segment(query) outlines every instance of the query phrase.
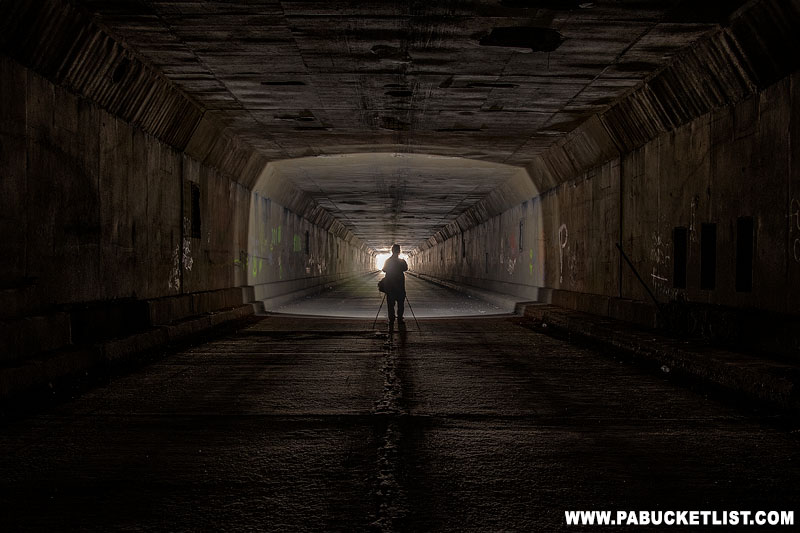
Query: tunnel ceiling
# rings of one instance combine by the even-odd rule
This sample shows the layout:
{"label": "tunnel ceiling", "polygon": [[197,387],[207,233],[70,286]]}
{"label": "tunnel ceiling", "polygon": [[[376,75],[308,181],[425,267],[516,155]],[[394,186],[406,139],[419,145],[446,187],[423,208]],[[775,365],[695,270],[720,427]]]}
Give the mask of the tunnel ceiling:
{"label": "tunnel ceiling", "polygon": [[276,174],[289,179],[341,222],[373,250],[385,251],[394,243],[399,243],[404,250],[412,249],[446,224],[451,222],[467,208],[484,197],[493,189],[516,175],[527,173],[519,167],[458,158],[416,154],[364,153],[293,159],[274,163],[270,165]]}
{"label": "tunnel ceiling", "polygon": [[[281,168],[284,175],[313,197],[365,241],[377,248],[396,238],[412,246],[498,185],[510,171],[488,172],[482,166],[464,174],[463,182],[452,172],[435,173],[426,159],[406,158],[407,168],[370,166],[357,158],[342,160],[339,172],[331,172],[330,161],[314,164],[312,156],[363,153],[413,153],[456,157],[521,167],[587,119],[604,110],[666,64],[674,54],[714,28],[744,3],[740,0],[629,0],[584,2],[579,0],[367,1],[189,1],[129,0],[124,2],[77,0],[95,19],[200,104],[208,114],[271,161],[305,158]],[[371,218],[376,205],[389,210],[388,218]],[[397,237],[405,231],[414,237]]]}
{"label": "tunnel ceiling", "polygon": [[80,3],[98,16],[101,22],[239,135],[272,160],[330,154],[374,151],[427,153],[467,157],[520,166],[586,118],[602,110],[661,66],[678,50],[697,39],[741,2],[712,0],[697,2],[657,0],[581,2],[568,0],[382,1],[187,1],[131,0],[123,2],[84,0]]}

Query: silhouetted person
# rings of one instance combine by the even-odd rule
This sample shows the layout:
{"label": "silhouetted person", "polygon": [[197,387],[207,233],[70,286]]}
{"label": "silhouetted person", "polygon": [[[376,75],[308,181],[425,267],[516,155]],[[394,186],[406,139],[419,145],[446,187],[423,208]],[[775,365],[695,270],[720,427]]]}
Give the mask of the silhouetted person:
{"label": "silhouetted person", "polygon": [[[383,285],[386,293],[389,323],[392,327],[396,316],[399,322],[403,322],[405,291],[405,283],[404,272],[408,270],[408,266],[405,260],[399,258],[400,247],[397,243],[392,246],[392,256],[386,260],[382,269],[385,274]],[[396,302],[397,308],[395,313],[395,304]]]}

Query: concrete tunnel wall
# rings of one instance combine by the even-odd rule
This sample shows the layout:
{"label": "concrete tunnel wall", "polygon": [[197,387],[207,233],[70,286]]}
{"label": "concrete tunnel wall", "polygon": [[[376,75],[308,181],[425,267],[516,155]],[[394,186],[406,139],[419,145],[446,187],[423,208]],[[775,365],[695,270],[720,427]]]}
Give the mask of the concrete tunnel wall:
{"label": "concrete tunnel wall", "polygon": [[[544,252],[543,213],[538,192],[530,177],[526,175],[515,179],[494,191],[475,208],[463,214],[445,230],[450,234],[447,238],[442,237],[441,232],[426,242],[424,247],[409,256],[410,267],[415,273],[513,295],[524,299],[535,300],[540,298],[539,290],[545,286],[546,257]],[[486,221],[476,223],[475,212]],[[500,210],[498,215],[489,215]],[[506,208],[509,203],[514,207]]]}
{"label": "concrete tunnel wall", "polygon": [[[240,306],[258,297],[267,297],[323,283],[372,268],[372,254],[339,225],[316,214],[314,222],[264,194],[292,199],[304,215],[315,216],[313,206],[285,184],[268,183],[265,172],[257,173],[252,190],[216,165],[204,162],[109,113],[97,105],[6,57],[0,57],[0,76],[3,80],[0,102],[0,174],[2,178],[0,217],[4,238],[0,243],[0,296],[0,352],[3,364],[20,364],[42,352],[78,346],[91,346],[110,338],[134,334],[157,324],[168,324],[207,312]],[[87,365],[86,358],[65,365]]]}
{"label": "concrete tunnel wall", "polygon": [[254,300],[265,300],[296,291],[313,288],[351,276],[374,270],[374,254],[363,246],[338,237],[327,229],[318,226],[278,203],[268,196],[253,192],[250,207],[247,252],[239,250],[239,259],[233,261],[247,273],[247,284],[254,287]]}
{"label": "concrete tunnel wall", "polygon": [[[800,119],[800,78],[796,51],[797,34],[790,29],[799,14],[794,3],[759,3],[675,58],[674,62],[604,112],[590,119],[529,164],[531,188],[516,184],[497,191],[424,243],[411,259],[413,269],[427,275],[649,325],[661,323],[737,342],[743,330],[761,330],[792,351],[800,347],[797,323],[800,274],[800,170],[796,162]],[[740,217],[752,217],[754,229],[751,290],[736,287],[737,224]],[[714,287],[701,287],[702,224],[716,224]],[[674,228],[687,229],[686,287],[676,287],[674,265]],[[659,317],[646,292],[615,249],[620,242],[636,268],[664,306]]]}
{"label": "concrete tunnel wall", "polygon": [[[796,147],[800,144],[800,74],[793,74],[741,101],[707,113],[632,150],[588,170],[481,223],[425,248],[411,258],[413,269],[423,274],[522,296],[540,294],[543,299],[586,311],[653,324],[656,315],[648,296],[628,266],[621,263],[615,244],[621,241],[628,256],[661,302],[689,302],[796,315],[800,284],[800,174],[797,167]],[[737,218],[753,216],[755,232],[751,290],[736,290]],[[701,288],[701,224],[716,224],[716,264],[714,289]],[[674,287],[673,228],[687,228],[688,240],[685,289]]]}
{"label": "concrete tunnel wall", "polygon": [[[575,177],[437,245],[421,251],[412,258],[414,269],[422,273],[521,295],[528,288],[517,285],[648,301],[648,296],[627,265],[623,265],[620,287],[620,262],[615,243],[622,242],[626,253],[662,302],[679,299],[781,312],[796,312],[800,271],[800,234],[797,172],[792,167],[792,146],[796,140],[800,105],[796,74],[742,102],[705,115],[634,150]],[[736,291],[736,221],[744,215],[755,218],[755,253],[753,263],[753,290]],[[706,223],[717,223],[717,263],[715,288],[706,290],[700,288],[700,225]],[[673,288],[673,230],[676,226],[688,228],[687,288]]]}

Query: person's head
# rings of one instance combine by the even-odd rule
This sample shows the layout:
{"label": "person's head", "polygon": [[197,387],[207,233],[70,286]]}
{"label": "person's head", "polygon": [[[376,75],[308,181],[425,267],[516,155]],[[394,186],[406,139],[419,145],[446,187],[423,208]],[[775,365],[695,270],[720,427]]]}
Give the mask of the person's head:
{"label": "person's head", "polygon": [[399,244],[394,244],[391,249],[392,254],[395,255],[399,255],[400,251],[400,247]]}

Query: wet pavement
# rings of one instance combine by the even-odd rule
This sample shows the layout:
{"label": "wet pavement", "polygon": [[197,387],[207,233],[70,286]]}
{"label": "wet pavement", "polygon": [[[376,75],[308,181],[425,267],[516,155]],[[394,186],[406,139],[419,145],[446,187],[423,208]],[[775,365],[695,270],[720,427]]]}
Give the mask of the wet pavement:
{"label": "wet pavement", "polygon": [[226,336],[183,350],[39,415],[8,423],[0,429],[0,499],[2,530],[265,531],[565,531],[564,510],[796,510],[800,495],[800,435],[768,418],[744,412],[682,387],[638,367],[530,330],[516,317],[421,319],[418,332],[413,321],[389,335],[384,320],[372,331],[371,320],[268,316]]}
{"label": "wet pavement", "polygon": [[[325,290],[319,294],[306,297],[271,310],[276,313],[285,314],[342,317],[354,317],[374,319],[380,307],[380,316],[386,318],[386,305],[377,289],[377,282],[384,276],[381,272],[367,275],[355,277]],[[461,316],[480,316],[502,314],[506,312],[495,305],[419,278],[407,274],[406,279],[407,298],[417,318]],[[413,320],[412,313],[406,304],[406,317]]]}

